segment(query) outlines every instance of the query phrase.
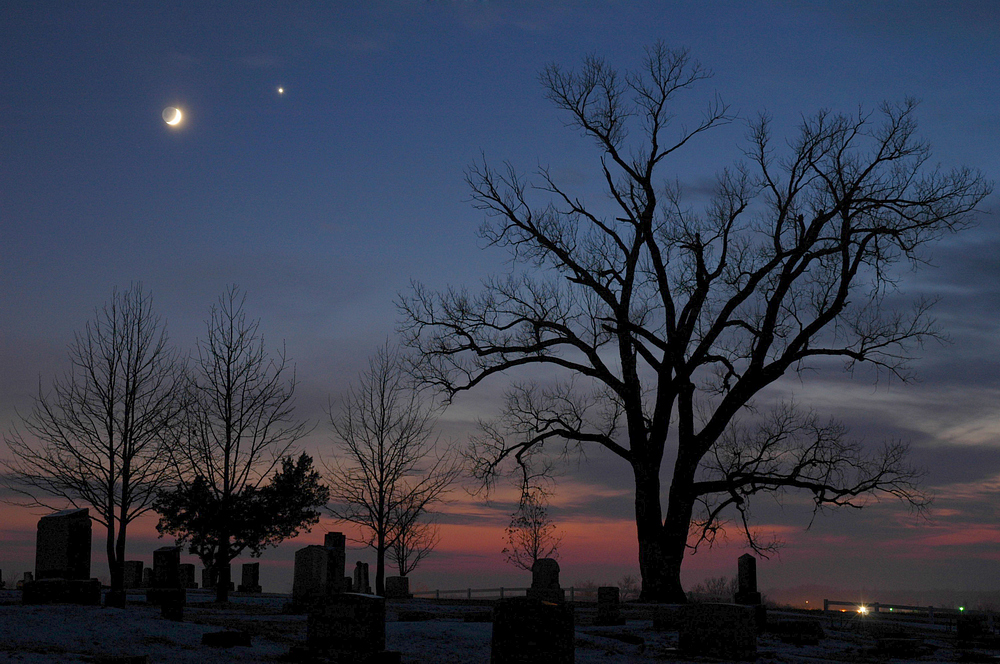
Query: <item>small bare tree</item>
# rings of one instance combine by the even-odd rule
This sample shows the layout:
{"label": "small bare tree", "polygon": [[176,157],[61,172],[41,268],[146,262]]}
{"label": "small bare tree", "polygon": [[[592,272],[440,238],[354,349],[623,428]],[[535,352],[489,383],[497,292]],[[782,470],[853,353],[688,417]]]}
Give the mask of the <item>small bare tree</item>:
{"label": "small bare tree", "polygon": [[[384,594],[385,558],[401,534],[409,537],[408,549],[412,554],[414,527],[434,504],[440,502],[460,472],[460,464],[449,451],[437,453],[437,440],[432,434],[434,420],[432,408],[408,385],[403,356],[395,348],[386,343],[369,362],[368,369],[362,373],[357,384],[350,388],[339,410],[330,412],[337,454],[327,465],[332,503],[329,511],[336,519],[358,525],[366,533],[363,542],[376,551],[376,593]],[[404,567],[411,567],[412,557],[404,557]]]}
{"label": "small bare tree", "polygon": [[556,526],[548,516],[544,494],[538,490],[523,493],[518,509],[511,516],[511,520],[506,530],[507,545],[502,551],[506,561],[521,569],[530,571],[537,560],[543,558],[558,558],[558,547],[562,538],[556,535]]}
{"label": "small bare tree", "polygon": [[396,525],[391,547],[387,553],[389,559],[396,565],[400,576],[406,576],[416,568],[436,547],[440,540],[439,528],[436,524],[420,520],[425,514],[404,510],[399,516],[394,519]]}
{"label": "small bare tree", "polygon": [[[199,533],[199,547],[193,552],[218,573],[217,602],[227,602],[230,580],[229,563],[252,543],[233,539],[233,524],[224,517],[225,511],[239,512],[255,497],[267,478],[292,455],[294,443],[305,433],[305,425],[293,418],[295,375],[282,348],[274,359],[266,352],[258,321],[248,319],[244,310],[246,297],[237,286],[230,286],[211,310],[206,338],[199,341],[189,388],[190,396],[185,429],[177,444],[174,460],[181,482],[179,492],[198,485],[199,490],[207,490],[223,516],[208,523],[209,532]],[[172,530],[168,523],[163,532],[174,532],[184,538],[186,530]]]}
{"label": "small bare tree", "polygon": [[183,367],[168,341],[165,326],[153,310],[151,297],[137,283],[124,292],[114,291],[110,299],[69,345],[70,369],[45,393],[40,386],[31,413],[21,418],[23,430],[15,429],[4,437],[14,459],[1,462],[14,491],[26,498],[14,504],[57,510],[67,506],[91,508],[91,518],[107,529],[106,549],[114,596],[123,602],[124,570],[128,524],[149,510],[156,493],[171,480],[168,450],[171,434],[178,427],[183,407]]}

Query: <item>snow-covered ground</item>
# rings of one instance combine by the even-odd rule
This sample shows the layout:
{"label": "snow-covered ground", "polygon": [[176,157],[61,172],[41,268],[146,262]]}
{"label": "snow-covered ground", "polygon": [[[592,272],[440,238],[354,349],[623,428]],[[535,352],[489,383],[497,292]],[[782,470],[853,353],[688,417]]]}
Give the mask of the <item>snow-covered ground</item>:
{"label": "snow-covered ground", "polygon": [[[305,643],[306,617],[280,612],[288,597],[276,595],[234,597],[231,605],[222,609],[210,603],[208,593],[191,592],[182,623],[161,619],[158,608],[139,602],[141,594],[125,609],[63,605],[26,607],[16,602],[18,593],[0,590],[0,662],[47,663],[100,662],[102,657],[146,655],[150,664],[172,662],[192,664],[281,661],[293,645]],[[466,613],[487,611],[488,607],[460,603],[444,604],[419,599],[388,602],[386,631],[387,649],[401,651],[404,664],[437,664],[489,662],[492,624],[488,622],[465,622]],[[675,652],[677,633],[653,631],[650,607],[627,607],[627,624],[622,627],[592,627],[594,608],[577,607],[576,661],[582,664],[602,662],[640,663],[684,660]],[[847,662],[872,661],[875,641],[870,632],[849,624],[842,629],[826,626],[827,637],[816,646],[793,646],[766,634],[759,639],[757,662]],[[950,635],[923,631],[913,633],[925,643],[920,662],[957,662],[961,654]],[[252,647],[213,648],[200,645],[203,633],[239,628],[252,634]],[[907,661],[882,657],[878,661]],[[399,617],[423,619],[401,621]],[[981,651],[987,656],[1000,653]]]}

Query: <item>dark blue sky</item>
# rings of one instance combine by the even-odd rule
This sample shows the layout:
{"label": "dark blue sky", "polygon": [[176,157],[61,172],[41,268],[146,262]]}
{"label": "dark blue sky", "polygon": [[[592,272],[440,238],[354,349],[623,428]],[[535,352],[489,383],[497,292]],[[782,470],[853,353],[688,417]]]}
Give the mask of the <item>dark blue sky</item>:
{"label": "dark blue sky", "polygon": [[[713,2],[516,2],[110,3],[8,2],[0,10],[0,426],[7,431],[36,388],[65,367],[65,346],[115,287],[142,280],[181,348],[191,348],[212,303],[228,283],[240,283],[273,346],[284,340],[298,365],[301,415],[321,424],[306,445],[319,452],[327,445],[322,409],[361,368],[365,357],[395,331],[395,298],[414,278],[432,286],[469,285],[504,267],[505,255],[479,251],[480,214],[469,205],[463,170],[482,153],[491,161],[509,159],[524,170],[547,164],[562,182],[600,197],[596,151],[563,123],[543,95],[536,74],[549,62],[572,67],[595,53],[624,68],[638,64],[644,46],[659,40],[687,48],[716,76],[685,97],[679,112],[698,112],[716,92],[745,119],[765,110],[775,117],[775,136],[791,138],[800,116],[825,108],[850,112],[909,95],[919,98],[921,131],[945,166],[967,164],[998,181],[1000,145],[1000,4],[993,2]],[[997,331],[1000,232],[996,216],[984,215],[978,228],[943,242],[931,256],[937,267],[905,278],[907,294],[943,295],[938,315],[955,343],[925,348],[917,387],[881,386],[831,373],[781,388],[871,436],[898,435],[912,440],[947,513],[935,527],[984,532],[963,554],[977,562],[966,575],[933,560],[899,573],[898,585],[917,572],[958,587],[1000,559],[1000,393]],[[737,160],[744,127],[739,121],[705,137],[675,159],[676,177],[698,197],[715,172]],[[583,470],[566,488],[595,487],[591,502],[564,500],[563,519],[577,523],[589,513],[628,521],[627,478]],[[827,528],[847,543],[831,559],[844,560],[858,533],[887,528],[901,516],[887,509],[868,518],[835,518]],[[490,401],[485,394],[462,401],[445,416],[444,429],[459,440]],[[168,128],[160,114],[167,105],[183,109],[183,124]],[[803,583],[792,546],[783,574]],[[784,536],[814,552],[800,528]]]}

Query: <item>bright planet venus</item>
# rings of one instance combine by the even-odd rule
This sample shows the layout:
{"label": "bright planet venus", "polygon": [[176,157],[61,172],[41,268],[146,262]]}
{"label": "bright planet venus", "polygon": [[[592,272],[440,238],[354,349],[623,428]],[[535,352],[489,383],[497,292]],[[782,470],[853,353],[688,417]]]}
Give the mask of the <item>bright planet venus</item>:
{"label": "bright planet venus", "polygon": [[176,125],[180,123],[182,118],[182,112],[178,108],[170,106],[165,108],[162,113],[163,120],[169,125]]}

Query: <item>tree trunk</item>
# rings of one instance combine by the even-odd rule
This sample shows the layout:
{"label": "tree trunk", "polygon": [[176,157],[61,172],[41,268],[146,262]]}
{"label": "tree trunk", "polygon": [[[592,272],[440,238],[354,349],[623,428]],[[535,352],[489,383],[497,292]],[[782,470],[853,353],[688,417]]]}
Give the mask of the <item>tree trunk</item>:
{"label": "tree trunk", "polygon": [[687,548],[687,543],[694,504],[693,485],[698,464],[698,459],[692,459],[690,454],[684,452],[691,447],[680,444],[669,494],[667,513],[663,524],[661,537],[663,554],[662,571],[664,586],[661,601],[672,603],[685,603],[686,597],[680,579],[680,572]]}
{"label": "tree trunk", "polygon": [[106,553],[109,567],[112,577],[112,588],[114,588],[113,584],[114,580],[114,573],[116,565],[115,523],[113,510],[108,510],[106,546]]}
{"label": "tree trunk", "polygon": [[385,573],[385,551],[384,540],[380,537],[376,552],[376,567],[375,594],[384,597],[385,595],[384,583]]}
{"label": "tree trunk", "polygon": [[694,502],[692,488],[697,462],[685,457],[690,455],[679,454],[670,489],[666,518],[663,519],[660,500],[659,468],[640,462],[634,465],[636,491],[635,503],[640,569],[642,580],[641,600],[668,603],[686,603],[686,597],[680,579],[680,571],[684,559]]}
{"label": "tree trunk", "polygon": [[217,552],[216,561],[217,572],[216,602],[220,603],[224,603],[228,602],[229,594],[229,587],[231,580],[230,540],[228,534],[221,538]]}
{"label": "tree trunk", "polygon": [[124,569],[126,538],[126,523],[121,523],[116,540],[114,560],[109,559],[110,580],[111,592],[124,592]]}
{"label": "tree trunk", "polygon": [[662,514],[659,500],[660,484],[657,470],[649,467],[641,461],[633,465],[635,480],[635,510],[639,551],[639,561],[642,584],[640,599],[644,601],[662,601],[665,596],[664,554],[662,538]]}

